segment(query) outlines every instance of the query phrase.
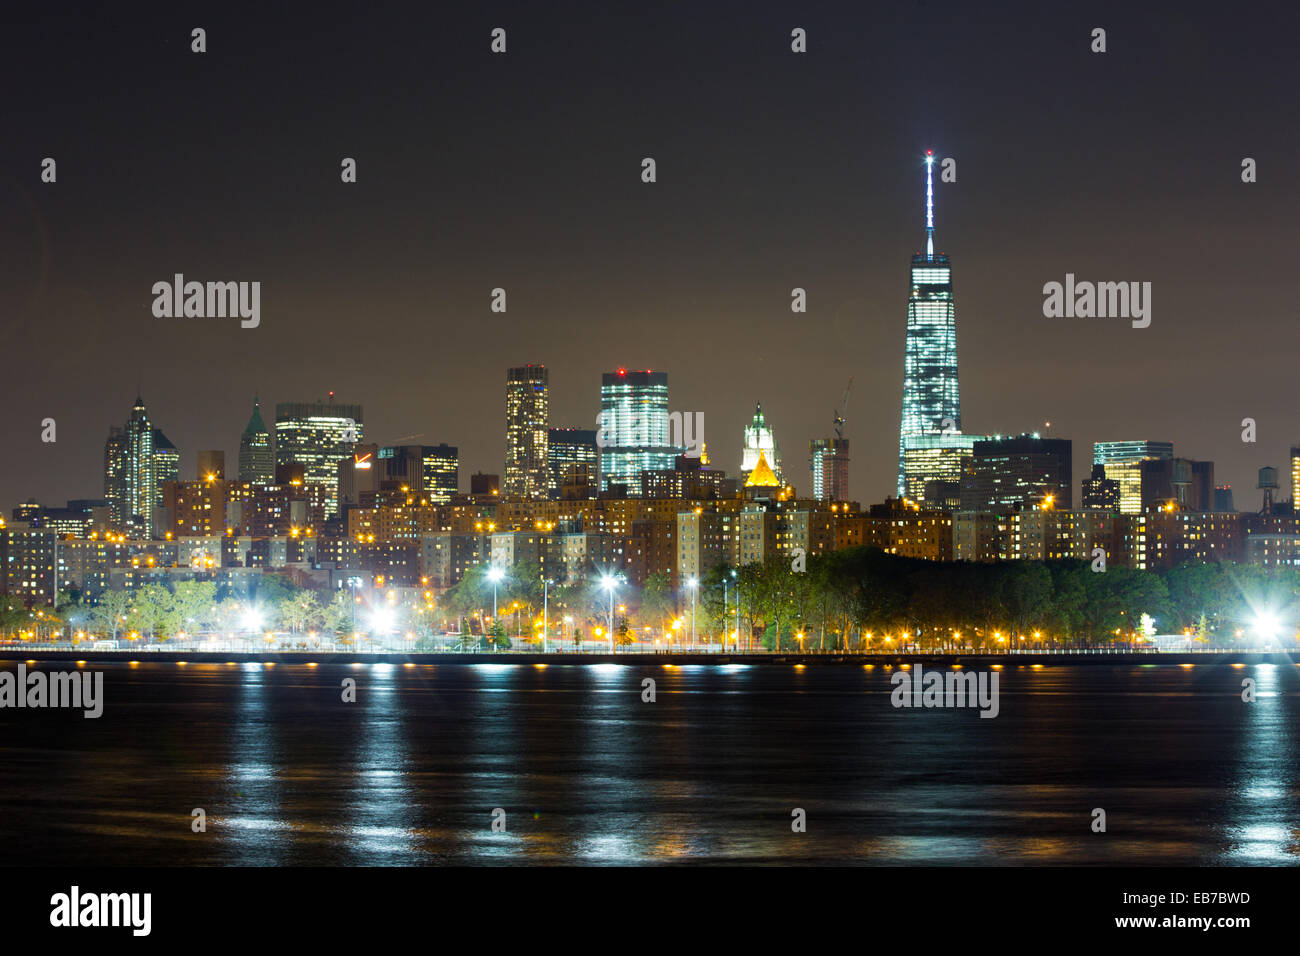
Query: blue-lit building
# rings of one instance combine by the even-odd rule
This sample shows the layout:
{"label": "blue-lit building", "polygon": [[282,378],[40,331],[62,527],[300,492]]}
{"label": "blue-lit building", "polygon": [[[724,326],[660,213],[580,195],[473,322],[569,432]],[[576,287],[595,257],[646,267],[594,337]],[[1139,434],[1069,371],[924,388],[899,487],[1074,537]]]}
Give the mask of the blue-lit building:
{"label": "blue-lit building", "polygon": [[623,484],[630,489],[639,488],[641,471],[672,470],[677,456],[684,452],[684,448],[670,444],[667,372],[620,370],[602,375],[601,412],[597,433],[597,442],[600,449],[602,488],[608,489],[612,482]]}
{"label": "blue-lit building", "polygon": [[[972,440],[963,440],[958,373],[954,296],[949,257],[934,252],[932,151],[926,152],[927,183],[926,208],[926,252],[912,256],[905,351],[905,369],[901,417],[897,492],[901,496],[918,497],[915,491],[931,480],[947,480],[960,473],[960,457],[969,456]],[[926,471],[936,464],[936,453],[943,459],[934,475]]]}

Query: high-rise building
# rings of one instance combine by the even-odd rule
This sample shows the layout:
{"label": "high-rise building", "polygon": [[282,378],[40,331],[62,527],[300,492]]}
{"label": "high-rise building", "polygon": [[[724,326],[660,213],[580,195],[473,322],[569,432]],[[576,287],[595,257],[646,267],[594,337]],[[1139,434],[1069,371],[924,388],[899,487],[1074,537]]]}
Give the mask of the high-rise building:
{"label": "high-rise building", "polygon": [[260,402],[255,394],[253,410],[248,423],[241,436],[240,441],[238,472],[238,480],[263,484],[274,484],[276,460],[270,432],[264,422],[260,412]]}
{"label": "high-rise building", "polygon": [[110,426],[109,435],[105,443],[104,460],[104,498],[109,502],[111,527],[119,531],[124,530],[128,511],[126,474],[129,445],[124,427]]}
{"label": "high-rise building", "polygon": [[280,403],[276,404],[275,451],[277,467],[295,463],[303,465],[305,484],[321,488],[327,515],[338,514],[337,476],[339,463],[352,459],[353,446],[363,440],[363,407],[359,404],[336,404],[331,393],[328,401],[311,403]]}
{"label": "high-rise building", "polygon": [[1081,508],[1088,510],[1100,510],[1118,513],[1120,509],[1120,490],[1118,481],[1106,477],[1104,465],[1094,464],[1089,478],[1082,481]]}
{"label": "high-rise building", "polygon": [[423,496],[432,504],[448,504],[459,491],[459,456],[458,447],[443,443],[435,446],[422,446],[423,457],[424,487]]}
{"label": "high-rise building", "polygon": [[1290,469],[1291,495],[1294,509],[1300,513],[1300,447],[1292,446],[1290,452]]}
{"label": "high-rise building", "polygon": [[529,365],[507,369],[506,426],[505,494],[532,499],[548,498],[551,484],[547,450],[548,440],[548,371],[544,365]]}
{"label": "high-rise building", "polygon": [[[156,491],[155,508],[161,508],[163,504],[163,486],[165,482],[179,480],[180,452],[159,428],[153,427],[153,458],[154,486]],[[158,529],[157,524],[154,529],[155,534]]]}
{"label": "high-rise building", "polygon": [[126,491],[124,519],[128,534],[133,537],[148,538],[154,534],[154,513],[158,499],[154,458],[154,442],[155,432],[142,399],[138,396],[125,429],[127,444],[126,473]]}
{"label": "high-rise building", "polygon": [[756,467],[760,457],[763,457],[780,482],[782,475],[780,453],[772,431],[766,420],[761,407],[761,403],[757,403],[755,412],[750,424],[745,427],[744,432],[740,479],[745,480]]}
{"label": "high-rise building", "polygon": [[909,436],[903,453],[904,479],[902,490],[903,497],[915,502],[925,502],[933,507],[944,507],[943,502],[931,502],[927,497],[927,487],[932,495],[936,490],[946,502],[953,490],[959,490],[962,475],[973,454],[974,444],[989,436],[946,433],[942,434],[920,434]]}
{"label": "high-rise building", "polygon": [[1072,506],[1072,442],[1067,439],[1055,439],[1026,434],[1014,437],[998,437],[975,442],[971,459],[961,478],[960,491],[960,510],[1004,513],[1036,507],[1069,510]]}
{"label": "high-rise building", "polygon": [[848,501],[848,470],[849,458],[848,439],[836,438],[811,439],[810,446],[811,498],[821,501]]}
{"label": "high-rise building", "polygon": [[1223,485],[1215,487],[1214,494],[1214,510],[1216,513],[1227,512],[1236,512],[1235,508],[1232,489],[1231,485]]}
{"label": "high-rise building", "polygon": [[670,470],[675,460],[686,449],[670,444],[667,372],[620,370],[602,375],[600,432],[597,439],[601,450],[601,484],[606,490],[614,482],[631,490],[639,487],[639,475],[644,470]]}
{"label": "high-rise building", "polygon": [[[926,252],[912,256],[905,352],[905,368],[900,433],[897,491],[900,496],[919,498],[928,480],[948,480],[954,458],[959,466],[961,449],[970,443],[932,443],[935,436],[960,438],[962,429],[955,324],[955,302],[949,257],[934,252],[932,167],[934,160],[933,151],[926,151]],[[916,469],[928,467],[930,461],[940,465],[944,473],[917,473]],[[908,458],[911,449],[923,452]]]}
{"label": "high-rise building", "polygon": [[1141,461],[1170,459],[1174,456],[1172,442],[1137,440],[1094,442],[1093,464],[1104,466],[1105,477],[1119,483],[1120,511],[1125,514],[1140,514],[1143,510]]}
{"label": "high-rise building", "polygon": [[566,467],[570,465],[586,465],[590,467],[584,471],[580,470],[572,473],[594,476],[598,468],[599,460],[596,431],[589,428],[548,428],[548,459],[551,497],[559,497],[564,481]]}

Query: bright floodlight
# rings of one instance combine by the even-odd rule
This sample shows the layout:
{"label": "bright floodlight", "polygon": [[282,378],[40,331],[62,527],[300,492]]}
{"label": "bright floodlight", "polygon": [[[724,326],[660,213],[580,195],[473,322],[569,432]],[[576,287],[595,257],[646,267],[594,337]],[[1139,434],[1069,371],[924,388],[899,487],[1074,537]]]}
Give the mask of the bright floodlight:
{"label": "bright floodlight", "polygon": [[698,585],[698,579],[693,576],[689,578],[687,583],[689,587],[694,588]]}
{"label": "bright floodlight", "polygon": [[1270,642],[1276,641],[1281,631],[1281,624],[1273,613],[1268,611],[1264,611],[1257,614],[1253,622],[1252,628],[1258,636]]}
{"label": "bright floodlight", "polygon": [[392,610],[386,607],[380,607],[375,610],[371,616],[372,629],[381,632],[393,629],[394,617]]}
{"label": "bright floodlight", "polygon": [[487,573],[488,580],[494,583],[500,582],[504,577],[504,570],[498,566],[492,566]]}
{"label": "bright floodlight", "polygon": [[604,588],[612,590],[616,585],[617,582],[613,575],[603,574],[601,578],[601,583]]}
{"label": "bright floodlight", "polygon": [[243,624],[245,629],[251,631],[256,631],[261,629],[263,621],[261,613],[256,608],[249,608],[245,613],[243,617]]}

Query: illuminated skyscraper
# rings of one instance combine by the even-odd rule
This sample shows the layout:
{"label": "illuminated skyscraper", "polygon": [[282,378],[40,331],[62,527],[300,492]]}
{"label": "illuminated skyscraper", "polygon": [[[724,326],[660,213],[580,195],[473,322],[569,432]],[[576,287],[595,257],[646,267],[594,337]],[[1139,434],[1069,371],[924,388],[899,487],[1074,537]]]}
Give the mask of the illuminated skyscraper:
{"label": "illuminated skyscraper", "polygon": [[111,426],[104,453],[104,497],[108,500],[110,509],[110,524],[117,532],[125,529],[129,506],[127,500],[127,465],[129,445],[124,427]]}
{"label": "illuminated skyscraper", "polygon": [[811,497],[820,501],[832,502],[848,500],[848,482],[849,444],[846,438],[823,438],[810,440]]}
{"label": "illuminated skyscraper", "polygon": [[1093,464],[1104,466],[1105,477],[1119,484],[1119,511],[1125,514],[1140,514],[1143,510],[1142,461],[1173,459],[1173,442],[1129,440],[1123,441],[1095,442]]}
{"label": "illuminated skyscraper", "polygon": [[154,442],[155,432],[142,399],[138,396],[125,430],[127,444],[124,521],[129,534],[134,537],[147,538],[152,536],[154,529],[154,514],[158,499],[154,461]]}
{"label": "illuminated skyscraper", "polygon": [[548,432],[548,372],[544,365],[529,365],[507,369],[506,409],[507,423],[504,494],[533,499],[545,499],[549,494],[550,480],[547,454]]}
{"label": "illuminated skyscraper", "polygon": [[564,484],[566,468],[577,465],[589,466],[586,474],[593,478],[597,472],[599,461],[596,431],[592,429],[570,428],[550,428],[548,435],[548,459],[550,475],[550,490],[552,497],[559,497]]}
{"label": "illuminated skyscraper", "polygon": [[459,492],[459,454],[458,447],[443,443],[435,446],[423,446],[424,496],[431,504],[447,504]]}
{"label": "illuminated skyscraper", "polygon": [[277,467],[299,462],[303,467],[305,484],[320,488],[327,515],[338,513],[338,465],[345,460],[351,460],[354,445],[362,442],[363,408],[358,404],[335,404],[331,392],[328,402],[302,403],[277,403],[276,408],[276,434],[275,451]]}
{"label": "illuminated skyscraper", "polygon": [[274,483],[275,461],[271,435],[260,414],[260,402],[255,394],[253,411],[240,440],[238,480],[268,485]]}
{"label": "illuminated skyscraper", "polygon": [[1291,491],[1293,508],[1300,513],[1300,447],[1292,446],[1290,451],[1291,481]]}
{"label": "illuminated skyscraper", "polygon": [[[955,301],[948,256],[934,253],[932,166],[934,159],[932,151],[927,151],[926,252],[912,256],[905,352],[905,369],[901,418],[897,490],[900,497],[908,494],[909,487],[920,488],[929,480],[950,480],[948,472],[959,475],[959,461],[963,452],[968,455],[971,442],[961,441],[961,417],[955,325]],[[937,454],[945,460],[944,474],[917,473]],[[909,448],[919,453],[909,456]]]}
{"label": "illuminated skyscraper", "polygon": [[746,479],[756,467],[761,455],[780,481],[782,473],[780,452],[771,429],[767,423],[759,402],[751,422],[744,430],[744,439],[742,452],[741,477]]}
{"label": "illuminated skyscraper", "polygon": [[[166,482],[179,480],[179,472],[180,456],[179,451],[160,429],[154,427],[153,432],[153,478],[156,495],[155,502],[155,509],[163,508],[164,486]],[[156,527],[155,532],[162,529]]]}
{"label": "illuminated skyscraper", "polygon": [[672,469],[675,459],[686,449],[670,444],[667,373],[661,372],[620,370],[602,375],[601,412],[598,441],[601,452],[601,484],[607,489],[612,481],[624,484],[631,489],[639,488],[640,472]]}

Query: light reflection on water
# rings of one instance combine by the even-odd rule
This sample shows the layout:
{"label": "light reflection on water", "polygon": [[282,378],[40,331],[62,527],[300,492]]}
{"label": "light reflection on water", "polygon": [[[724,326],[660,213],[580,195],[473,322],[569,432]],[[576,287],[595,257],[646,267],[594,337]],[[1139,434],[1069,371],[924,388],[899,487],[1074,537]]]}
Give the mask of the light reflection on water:
{"label": "light reflection on water", "polygon": [[[893,709],[889,668],[609,665],[529,667],[513,664],[454,666],[105,666],[105,716],[93,722],[65,712],[8,711],[0,770],[0,846],[39,845],[46,855],[3,862],[256,865],[496,863],[1045,864],[1292,864],[1300,860],[1295,732],[1300,689],[1295,667],[1004,667],[999,718],[982,721],[973,710]],[[807,811],[807,833],[791,833],[791,810]],[[1089,828],[1094,807],[1107,809],[1107,833]],[[192,833],[190,810],[207,812],[207,833]],[[1255,703],[1240,700],[1245,676],[1258,682]],[[656,702],[641,700],[645,677],[656,680]],[[343,681],[356,680],[356,702],[343,702]],[[505,810],[506,831],[491,828],[496,808]]]}

